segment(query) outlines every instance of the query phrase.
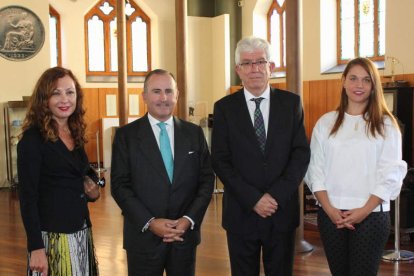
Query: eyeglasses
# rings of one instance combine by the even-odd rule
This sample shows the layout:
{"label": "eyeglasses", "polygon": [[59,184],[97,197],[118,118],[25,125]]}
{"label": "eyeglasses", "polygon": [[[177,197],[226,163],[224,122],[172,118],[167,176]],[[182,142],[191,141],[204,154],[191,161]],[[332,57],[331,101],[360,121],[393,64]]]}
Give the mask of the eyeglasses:
{"label": "eyeglasses", "polygon": [[261,70],[265,69],[265,68],[268,63],[268,61],[266,60],[259,60],[254,62],[250,61],[244,62],[239,64],[240,67],[245,71],[247,71],[253,68],[254,64],[255,65],[257,66],[259,70]]}

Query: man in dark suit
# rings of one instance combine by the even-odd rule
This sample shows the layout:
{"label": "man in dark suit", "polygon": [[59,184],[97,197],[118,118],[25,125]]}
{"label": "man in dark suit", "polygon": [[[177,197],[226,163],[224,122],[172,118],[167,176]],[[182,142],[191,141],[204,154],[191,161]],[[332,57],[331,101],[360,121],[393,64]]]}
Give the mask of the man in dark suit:
{"label": "man in dark suit", "polygon": [[212,195],[214,178],[207,144],[201,128],[172,116],[178,97],[178,92],[173,75],[165,70],[158,69],[149,73],[144,82],[143,98],[148,108],[148,113],[143,117],[117,130],[112,148],[111,182],[111,191],[124,216],[124,248],[127,254],[128,275],[154,275],[162,276],[165,269],[168,276],[189,276],[195,274],[196,247],[200,242],[200,226]]}
{"label": "man in dark suit", "polygon": [[250,37],[241,40],[237,45],[235,56],[236,70],[244,86],[241,90],[216,102],[214,108],[212,143],[212,152],[213,168],[224,185],[223,210],[222,224],[226,231],[232,272],[232,276],[250,276],[259,275],[261,252],[266,275],[291,275],[293,263],[295,230],[299,223],[298,187],[307,169],[310,153],[303,124],[303,114],[300,97],[289,92],[271,88],[268,81],[275,64],[270,59],[270,44],[261,38]]}

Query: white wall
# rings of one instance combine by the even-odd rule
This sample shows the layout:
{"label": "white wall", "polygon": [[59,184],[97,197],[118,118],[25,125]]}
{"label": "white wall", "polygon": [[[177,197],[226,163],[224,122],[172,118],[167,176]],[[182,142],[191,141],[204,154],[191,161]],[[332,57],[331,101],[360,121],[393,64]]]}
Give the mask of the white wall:
{"label": "white wall", "polygon": [[[386,3],[386,56],[392,56],[398,58],[401,63],[395,66],[395,74],[414,73],[414,49],[413,51],[414,39],[413,31],[414,27],[414,17],[412,12],[414,11],[414,1],[410,0],[388,0]],[[390,75],[390,63],[387,59],[385,74]]]}
{"label": "white wall", "polygon": [[[195,107],[195,116],[203,115],[207,116],[208,113],[212,113],[214,102],[226,95],[230,87],[230,58],[229,25],[229,14],[213,17],[215,18],[201,17],[188,17],[188,69],[187,100],[190,106]],[[197,124],[199,118],[195,118]]]}
{"label": "white wall", "polygon": [[213,51],[212,56],[213,63],[212,70],[213,77],[212,80],[212,100],[209,107],[209,113],[213,112],[213,106],[216,101],[220,99],[224,96],[229,93],[230,83],[231,85],[231,79],[230,75],[232,70],[234,70],[234,65],[230,63],[230,56],[234,55],[234,51],[230,49],[230,19],[228,13],[217,17],[213,19],[212,25],[214,30],[212,38],[213,43],[212,48]]}

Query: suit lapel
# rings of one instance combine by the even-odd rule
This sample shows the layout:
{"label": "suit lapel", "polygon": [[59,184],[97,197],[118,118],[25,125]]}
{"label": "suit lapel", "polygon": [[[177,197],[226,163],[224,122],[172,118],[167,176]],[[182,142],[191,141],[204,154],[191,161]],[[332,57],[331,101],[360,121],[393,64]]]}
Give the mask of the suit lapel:
{"label": "suit lapel", "polygon": [[165,180],[167,184],[169,181],[168,175],[165,166],[153,131],[148,119],[147,114],[143,118],[139,119],[138,123],[139,125],[137,133],[138,147],[142,153],[148,161],[148,163],[152,165],[156,170],[160,171],[160,174]]}
{"label": "suit lapel", "polygon": [[236,114],[240,118],[236,120],[236,121],[239,126],[240,131],[245,134],[245,135],[257,148],[260,151],[259,143],[258,142],[250,115],[244,94],[244,93],[243,89],[240,89],[238,94],[235,109],[236,109],[234,114]]}
{"label": "suit lapel", "polygon": [[[252,120],[250,116],[243,89],[241,89],[236,102],[236,109],[234,114],[237,114],[238,118],[236,121],[238,123],[240,131],[245,134],[245,137],[251,141],[251,145],[255,147],[257,152],[261,154],[261,151]],[[266,143],[267,145],[267,141],[266,139]]]}
{"label": "suit lapel", "polygon": [[191,149],[191,146],[189,141],[185,134],[184,127],[180,120],[174,118],[174,164],[173,185],[174,188],[179,182],[176,181],[181,172],[184,168],[184,162]]}
{"label": "suit lapel", "polygon": [[283,123],[281,119],[286,117],[282,114],[284,113],[282,102],[281,104],[278,94],[278,93],[282,93],[284,92],[280,92],[275,89],[271,88],[270,93],[269,119],[268,126],[267,138],[266,141],[265,154],[269,152],[270,152],[272,145],[276,142],[275,139],[277,131],[283,129]]}

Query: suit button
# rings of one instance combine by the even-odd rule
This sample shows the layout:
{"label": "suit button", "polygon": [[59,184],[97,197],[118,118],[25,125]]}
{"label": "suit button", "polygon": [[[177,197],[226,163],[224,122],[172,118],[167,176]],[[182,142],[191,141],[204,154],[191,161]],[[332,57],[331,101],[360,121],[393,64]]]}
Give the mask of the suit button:
{"label": "suit button", "polygon": [[84,198],[85,196],[86,195],[82,193],[80,196],[80,198]]}
{"label": "suit button", "polygon": [[268,164],[265,162],[263,164],[264,169],[265,168],[266,168]]}

